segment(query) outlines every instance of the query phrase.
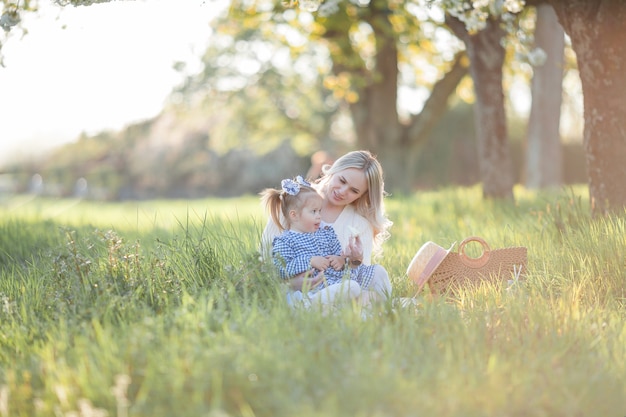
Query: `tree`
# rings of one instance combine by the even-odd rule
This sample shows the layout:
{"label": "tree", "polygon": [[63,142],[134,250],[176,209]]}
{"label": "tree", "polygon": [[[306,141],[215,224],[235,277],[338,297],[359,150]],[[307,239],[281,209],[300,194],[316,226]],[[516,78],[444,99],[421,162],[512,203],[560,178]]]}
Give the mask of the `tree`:
{"label": "tree", "polygon": [[555,11],[561,24],[571,40],[572,47],[576,54],[583,92],[585,121],[583,142],[586,156],[591,206],[594,216],[611,212],[623,213],[626,206],[626,147],[626,78],[622,75],[626,64],[626,24],[626,2],[610,0],[549,0]]}
{"label": "tree", "polygon": [[[470,70],[474,82],[476,98],[475,115],[481,177],[484,197],[512,198],[513,176],[504,101],[503,68],[507,53],[507,47],[527,49],[529,45],[525,38],[533,39],[520,22],[528,21],[528,16],[515,1],[505,2],[468,2],[444,0],[443,5],[447,12],[446,21],[456,35],[464,41],[471,61]],[[559,72],[538,88],[533,88],[533,110],[531,114],[528,153],[528,181],[541,181],[548,175],[553,178],[552,170],[560,173],[560,146],[558,132],[559,127],[562,68],[561,63],[556,68]],[[535,71],[534,85],[544,79],[547,69]],[[554,127],[556,122],[556,137],[553,130],[544,131],[545,127]],[[561,58],[563,53],[563,36],[561,32]],[[527,54],[536,56],[538,48]],[[544,139],[552,134],[552,142]],[[547,37],[540,33],[540,41]],[[553,111],[546,114],[549,105]],[[521,40],[513,41],[518,36]]]}
{"label": "tree", "polygon": [[244,27],[240,21],[224,18],[213,23],[218,30],[202,59],[204,67],[201,72],[188,77],[176,96],[183,101],[182,106],[201,107],[215,119],[211,128],[212,148],[221,154],[235,147],[245,147],[265,154],[287,140],[304,152],[313,153],[332,133],[334,124],[341,109],[338,102],[322,84],[322,80],[317,75],[318,53],[313,46],[292,37],[279,35],[282,29],[273,30],[265,25],[250,24]]}
{"label": "tree", "polygon": [[[626,102],[623,98],[626,87],[626,79],[622,74],[626,58],[626,44],[622,41],[626,36],[626,2],[613,0],[506,0],[478,0],[470,2],[463,0],[430,0],[464,22],[471,33],[480,28],[472,23],[478,21],[484,23],[493,16],[508,16],[514,8],[519,12],[525,6],[535,6],[544,2],[552,5],[565,31],[569,36],[577,57],[584,97],[585,117],[584,138],[592,213],[599,214],[614,212],[623,212],[626,207],[626,189],[623,185],[626,180],[626,144],[624,122],[626,118]],[[371,82],[380,82],[383,67],[376,67],[377,62],[373,58],[387,56],[393,49],[390,40],[409,39],[405,46],[415,44],[415,38],[402,31],[404,38],[397,33],[393,37],[389,32],[389,28],[397,28],[398,18],[409,2],[386,2],[382,0],[373,0],[355,11],[355,5],[349,1],[325,1],[346,12],[349,25],[335,28],[344,31],[337,39],[343,43],[334,43],[340,57],[342,51],[359,51],[347,43],[355,28],[355,19],[363,17],[362,8],[367,15],[361,21],[371,28],[371,33],[381,37],[377,39],[375,53],[371,55],[369,60],[362,60]],[[415,115],[406,127],[396,119],[390,131],[374,128],[372,138],[378,138],[376,143],[389,145],[379,149],[383,154],[388,150],[398,153],[406,143],[404,133],[415,131],[415,126],[430,124],[419,122],[419,116]],[[3,29],[8,30],[19,23],[19,11],[32,8],[29,1],[14,4],[3,0],[2,14],[0,18]],[[372,100],[379,96],[358,83],[356,79],[350,85],[355,87],[357,96]],[[109,0],[57,0],[61,4],[86,5]],[[255,9],[248,3],[235,2],[236,6],[248,11]],[[325,17],[317,16],[318,24],[331,17],[333,13]],[[401,162],[392,166],[403,166],[406,159],[397,159]],[[369,109],[381,109],[370,101]],[[409,139],[411,144],[419,142],[412,135]],[[387,94],[385,101],[386,105],[396,105],[390,102]],[[412,22],[408,16],[400,22]],[[327,34],[326,30],[322,28],[321,34]],[[273,4],[279,9],[281,3]],[[419,115],[431,113],[423,111]]]}
{"label": "tree", "polygon": [[446,21],[456,35],[464,41],[470,60],[470,70],[475,87],[476,101],[474,108],[476,132],[478,143],[479,162],[480,174],[483,186],[483,196],[490,198],[513,198],[513,185],[512,164],[509,146],[504,101],[504,94],[502,82],[502,69],[505,57],[505,50],[502,44],[502,39],[506,34],[500,26],[500,20],[489,19],[483,29],[472,34],[458,17],[448,15]]}
{"label": "tree", "polygon": [[564,39],[564,33],[562,28],[559,24],[553,8],[549,4],[537,5],[535,36],[535,45],[543,54],[543,58],[534,65],[531,88],[532,94],[532,102],[528,126],[526,161],[526,187],[533,188],[556,187],[562,185],[562,150],[559,130],[562,98],[562,91]]}
{"label": "tree", "polygon": [[[326,0],[324,4],[328,13],[311,13],[289,4],[267,0],[232,0],[230,10],[230,20],[223,25],[227,31],[236,26],[240,32],[234,48],[244,48],[252,56],[264,40],[285,38],[294,63],[302,57],[311,44],[324,46],[331,65],[327,68],[319,68],[318,77],[330,93],[323,102],[336,102],[336,108],[328,107],[323,111],[349,109],[358,147],[370,149],[378,155],[386,169],[388,189],[411,191],[413,163],[420,148],[447,107],[448,97],[453,94],[459,82],[467,73],[467,60],[462,53],[455,56],[454,37],[448,34],[452,44],[446,54],[440,54],[433,42],[447,31],[441,24],[430,22],[424,34],[421,19],[427,19],[427,10],[412,1],[404,0],[399,2],[386,0],[356,1]],[[290,87],[281,88],[281,82],[288,79],[281,70],[263,64],[258,72],[248,74],[250,80],[265,81],[276,88],[256,88],[247,83],[236,93],[229,96],[241,102],[246,115],[257,115],[252,125],[229,124],[228,129],[238,128],[236,137],[261,139],[268,126],[276,127],[276,123],[292,128],[307,118],[303,112],[298,118],[286,114],[295,108],[279,96]],[[431,94],[420,113],[403,116],[398,109],[398,92],[404,78],[408,79],[403,85],[431,90]],[[440,80],[423,78],[413,62],[418,60],[437,70],[440,75]],[[282,107],[287,118],[280,122],[278,118],[260,117],[268,107],[274,109]],[[285,30],[304,38],[307,45],[289,45]],[[91,5],[90,0],[56,0],[60,5]],[[265,107],[253,108],[251,97],[264,97]],[[208,64],[205,81],[216,74],[215,69],[224,70]],[[316,129],[311,136],[325,138],[324,129]],[[297,83],[292,85],[309,87],[314,84]],[[270,139],[283,139],[269,134]]]}
{"label": "tree", "polygon": [[[395,2],[383,0],[360,2],[328,0],[314,15],[300,9],[276,5],[270,8],[262,0],[247,2],[236,0],[231,3],[229,22],[238,22],[245,27],[263,27],[283,28],[288,25],[306,38],[307,42],[325,46],[331,65],[330,70],[322,69],[320,75],[326,87],[349,108],[358,147],[369,149],[377,154],[386,171],[386,184],[388,189],[406,192],[411,191],[412,163],[421,144],[427,140],[428,135],[447,107],[447,100],[467,72],[467,64],[463,54],[454,55],[454,48],[446,59],[439,55],[431,40],[421,32],[420,22],[410,10],[410,2]],[[428,55],[445,74],[431,87],[431,94],[422,111],[403,119],[398,111],[398,91],[402,76],[400,68],[412,68],[412,61],[419,53]],[[281,31],[268,29],[276,34]]]}
{"label": "tree", "polygon": [[505,8],[521,10],[524,6],[535,6],[546,3],[553,7],[563,28],[571,40],[572,48],[576,52],[584,99],[584,146],[586,157],[592,214],[623,213],[626,206],[626,163],[626,129],[624,123],[626,119],[626,102],[623,98],[626,88],[626,79],[623,75],[623,69],[626,65],[626,45],[623,41],[626,37],[626,2],[611,0],[525,0],[485,0],[470,2],[463,0],[433,0],[448,12],[460,18],[468,28],[483,27],[488,20],[508,12]]}

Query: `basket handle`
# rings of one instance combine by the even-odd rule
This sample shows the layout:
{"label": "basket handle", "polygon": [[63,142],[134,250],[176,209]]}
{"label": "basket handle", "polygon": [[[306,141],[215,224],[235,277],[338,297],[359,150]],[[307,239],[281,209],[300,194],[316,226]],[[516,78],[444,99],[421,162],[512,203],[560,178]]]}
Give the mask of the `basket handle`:
{"label": "basket handle", "polygon": [[[463,264],[471,268],[477,269],[483,267],[488,263],[490,256],[490,249],[486,241],[481,238],[476,236],[472,236],[467,238],[462,241],[459,247],[459,258]],[[473,241],[478,242],[483,246],[483,251],[481,255],[476,258],[472,258],[468,256],[465,252],[465,245]]]}

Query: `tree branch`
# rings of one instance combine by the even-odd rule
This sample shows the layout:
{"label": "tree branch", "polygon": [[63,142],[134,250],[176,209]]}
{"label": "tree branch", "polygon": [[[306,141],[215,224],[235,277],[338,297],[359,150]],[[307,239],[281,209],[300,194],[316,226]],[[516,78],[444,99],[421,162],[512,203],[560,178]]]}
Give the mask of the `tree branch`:
{"label": "tree branch", "polygon": [[456,54],[454,63],[451,69],[435,84],[429,97],[425,103],[421,112],[412,118],[411,122],[407,129],[407,133],[408,143],[410,147],[415,147],[423,143],[441,118],[447,108],[448,98],[455,92],[456,88],[462,79],[468,74],[469,68],[469,61],[465,51],[461,51]]}

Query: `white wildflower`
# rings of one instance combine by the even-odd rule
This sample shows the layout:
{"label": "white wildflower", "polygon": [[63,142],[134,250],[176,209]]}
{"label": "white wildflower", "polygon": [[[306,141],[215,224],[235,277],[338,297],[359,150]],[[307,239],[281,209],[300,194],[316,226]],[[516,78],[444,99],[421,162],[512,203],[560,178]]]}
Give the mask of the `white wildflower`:
{"label": "white wildflower", "polygon": [[318,11],[318,14],[323,17],[326,17],[338,12],[339,10],[339,1],[337,0],[328,0],[321,4],[321,5]]}
{"label": "white wildflower", "polygon": [[504,9],[509,11],[511,13],[517,13],[521,12],[525,5],[525,1],[523,0],[505,0],[504,3]]}
{"label": "white wildflower", "polygon": [[318,10],[320,6],[320,0],[300,0],[300,8],[306,11],[310,12],[314,12]]}
{"label": "white wildflower", "polygon": [[546,52],[542,49],[538,47],[528,53],[528,60],[531,65],[535,67],[541,66],[546,62],[547,56]]}
{"label": "white wildflower", "polygon": [[19,15],[16,10],[11,11],[5,11],[0,17],[0,26],[5,32],[9,32],[13,26],[16,26],[20,21]]}

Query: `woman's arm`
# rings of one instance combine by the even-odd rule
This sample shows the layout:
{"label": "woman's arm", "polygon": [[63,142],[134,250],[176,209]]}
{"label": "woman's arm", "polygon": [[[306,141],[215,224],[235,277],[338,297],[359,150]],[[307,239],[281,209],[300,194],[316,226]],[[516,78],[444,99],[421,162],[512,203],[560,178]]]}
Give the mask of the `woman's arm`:
{"label": "woman's arm", "polygon": [[303,273],[289,279],[289,285],[291,289],[296,291],[298,290],[302,291],[314,288],[322,282],[324,278],[324,273],[319,273],[314,276],[310,276],[309,274]]}
{"label": "woman's arm", "polygon": [[272,248],[273,242],[275,237],[280,236],[281,232],[277,225],[270,218],[267,223],[261,237],[260,250],[261,255],[263,259],[271,259],[272,253]]}

